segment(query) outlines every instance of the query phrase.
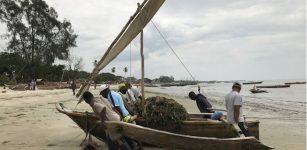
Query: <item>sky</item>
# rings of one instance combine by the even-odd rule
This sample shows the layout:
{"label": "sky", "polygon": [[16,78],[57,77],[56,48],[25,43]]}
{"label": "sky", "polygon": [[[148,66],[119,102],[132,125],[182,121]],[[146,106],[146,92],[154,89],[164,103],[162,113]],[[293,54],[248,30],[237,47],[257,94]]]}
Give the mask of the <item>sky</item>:
{"label": "sky", "polygon": [[[153,19],[154,22],[192,74],[196,80],[261,80],[284,79],[306,79],[306,0],[238,0],[234,1],[224,0],[166,0]],[[61,21],[65,18],[71,21],[74,31],[78,34],[77,47],[71,49],[71,55],[83,58],[84,70],[92,72],[94,60],[99,60],[120,31],[137,8],[137,3],[142,0],[123,0],[117,1],[109,0],[46,0],[49,5],[55,8]],[[174,76],[178,80],[191,78],[150,22],[144,29],[145,76],[145,77],[156,78],[162,75]],[[140,67],[140,40],[137,36],[130,45],[111,63],[101,72],[110,72],[112,67],[116,67],[115,75],[130,76],[130,49],[131,51],[131,75],[139,78],[141,74]],[[128,73],[124,74],[123,67],[128,67]],[[0,27],[2,33],[5,28]],[[1,47],[5,46],[1,40]]]}

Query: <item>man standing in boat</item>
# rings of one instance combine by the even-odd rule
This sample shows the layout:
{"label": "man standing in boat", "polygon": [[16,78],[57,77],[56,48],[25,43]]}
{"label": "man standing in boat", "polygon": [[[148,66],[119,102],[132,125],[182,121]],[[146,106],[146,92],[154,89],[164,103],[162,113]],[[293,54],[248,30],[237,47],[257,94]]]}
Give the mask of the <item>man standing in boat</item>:
{"label": "man standing in boat", "polygon": [[246,126],[244,122],[243,112],[242,110],[243,104],[241,95],[239,94],[241,90],[241,85],[239,82],[235,82],[232,87],[232,91],[226,95],[225,99],[227,112],[227,123],[230,124],[231,124],[236,128],[237,125],[241,131],[244,135],[245,136],[249,136],[249,134]]}

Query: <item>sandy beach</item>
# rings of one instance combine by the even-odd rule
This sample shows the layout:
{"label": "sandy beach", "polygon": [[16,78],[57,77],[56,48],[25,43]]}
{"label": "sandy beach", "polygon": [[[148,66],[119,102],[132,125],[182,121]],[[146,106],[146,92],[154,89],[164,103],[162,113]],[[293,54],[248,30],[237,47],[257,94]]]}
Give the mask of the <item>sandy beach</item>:
{"label": "sandy beach", "polygon": [[[61,90],[48,90],[26,91],[17,91],[5,90],[7,93],[0,93],[1,108],[0,111],[0,149],[11,150],[17,149],[32,150],[40,149],[41,150],[77,150],[82,148],[78,145],[81,143],[85,136],[84,132],[69,118],[67,116],[57,112],[55,108],[55,103],[62,102],[69,108],[74,109],[78,99],[74,97],[70,89],[63,89]],[[306,125],[305,112],[290,110],[286,110],[282,108],[279,110],[274,107],[261,107],[248,103],[250,107],[257,108],[247,116],[251,119],[255,119],[260,120],[260,137],[261,141],[276,148],[278,150],[304,150],[306,146]],[[163,94],[147,91],[146,93],[146,97],[159,95],[173,98],[186,107],[187,111],[193,113],[197,113],[198,111],[196,104],[191,101],[185,99]],[[83,111],[91,109],[84,102],[78,105],[77,110]],[[224,108],[224,105],[218,101],[211,99],[212,104],[217,108]],[[104,143],[97,140],[96,141],[102,145],[102,149],[106,149]],[[94,93],[98,94],[98,90],[94,90]],[[157,149],[155,148],[144,148],[147,149]]]}

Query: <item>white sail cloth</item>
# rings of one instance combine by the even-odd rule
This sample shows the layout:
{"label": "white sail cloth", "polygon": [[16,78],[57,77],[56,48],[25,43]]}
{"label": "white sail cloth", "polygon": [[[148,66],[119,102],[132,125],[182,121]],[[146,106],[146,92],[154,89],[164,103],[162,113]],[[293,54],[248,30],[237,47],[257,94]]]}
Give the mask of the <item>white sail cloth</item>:
{"label": "white sail cloth", "polygon": [[[108,50],[101,59],[93,70],[90,77],[88,79],[85,84],[83,84],[78,93],[77,96],[79,96],[87,90],[88,90],[91,82],[104,67],[106,66],[120,54],[127,46],[143,29],[152,18],[159,9],[164,2],[166,0],[147,0],[143,6],[142,4],[143,7],[137,9],[140,9],[137,14],[133,19],[126,29],[120,36],[111,49]],[[78,103],[82,102],[82,98],[81,97]]]}

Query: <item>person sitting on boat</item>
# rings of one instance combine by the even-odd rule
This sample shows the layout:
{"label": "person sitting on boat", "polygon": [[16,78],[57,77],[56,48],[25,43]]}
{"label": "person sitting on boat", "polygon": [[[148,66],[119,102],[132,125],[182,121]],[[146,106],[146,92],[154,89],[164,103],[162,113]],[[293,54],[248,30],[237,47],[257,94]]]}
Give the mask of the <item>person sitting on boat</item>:
{"label": "person sitting on boat", "polygon": [[256,86],[254,84],[253,89],[254,90],[258,90]]}
{"label": "person sitting on boat", "polygon": [[120,84],[119,87],[119,93],[121,96],[124,102],[125,107],[128,111],[130,115],[131,114],[134,115],[135,113],[135,106],[133,101],[130,101],[132,100],[128,98],[127,94],[127,92],[128,94],[127,89],[124,84]]}
{"label": "person sitting on boat", "polygon": [[227,123],[233,125],[236,129],[236,126],[238,126],[242,133],[246,136],[250,135],[249,134],[249,133],[246,126],[244,122],[243,112],[242,110],[243,104],[241,95],[239,94],[241,90],[241,85],[239,82],[235,82],[232,87],[232,91],[226,95],[225,99],[227,112]]}
{"label": "person sitting on boat", "polygon": [[192,90],[190,93],[189,91],[189,98],[192,100],[196,101],[196,103],[200,112],[203,113],[212,113],[214,112],[210,109],[207,108],[212,108],[212,106],[205,96],[201,94],[200,93],[196,95]]}
{"label": "person sitting on boat", "polygon": [[114,91],[110,90],[108,86],[104,85],[103,84],[100,88],[101,91],[100,94],[101,95],[105,98],[112,104],[113,108],[113,110],[119,112],[119,113],[121,116],[123,121],[126,122],[132,122],[138,117],[136,116],[131,116],[127,109],[125,108],[123,99],[122,98],[120,94]]}
{"label": "person sitting on boat", "polygon": [[[88,91],[87,91],[83,93],[83,96],[82,96],[86,103],[90,105],[92,108],[95,114],[99,116],[102,124],[103,126],[105,121],[120,121],[120,116],[114,111],[113,111],[111,106],[107,103],[102,103],[104,102],[100,99],[96,97],[94,97],[92,93]],[[106,130],[105,132],[106,134],[108,149],[119,149],[119,147],[118,145],[124,149],[128,149],[129,150],[131,149],[127,142],[126,142],[124,138],[122,138],[120,134],[114,133],[112,133]]]}
{"label": "person sitting on boat", "polygon": [[137,88],[132,86],[128,81],[127,83],[126,81],[125,86],[128,90],[128,93],[127,93],[130,99],[135,102],[135,103],[140,101],[142,98],[142,96],[140,92]]}

